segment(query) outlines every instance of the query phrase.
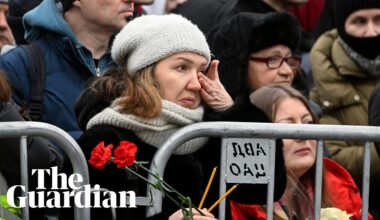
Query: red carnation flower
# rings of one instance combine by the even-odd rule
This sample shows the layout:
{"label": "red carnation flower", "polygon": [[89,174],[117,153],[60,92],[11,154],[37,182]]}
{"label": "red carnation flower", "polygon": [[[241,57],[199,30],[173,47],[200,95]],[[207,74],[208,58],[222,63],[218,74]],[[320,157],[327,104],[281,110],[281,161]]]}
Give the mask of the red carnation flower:
{"label": "red carnation flower", "polygon": [[135,163],[136,159],[137,146],[133,143],[128,141],[121,141],[119,146],[118,147],[114,152],[114,157],[116,158],[112,161],[117,165],[117,168],[121,168],[126,166],[129,167],[133,165]]}
{"label": "red carnation flower", "polygon": [[88,161],[90,165],[97,169],[104,169],[105,165],[109,160],[112,156],[112,151],[113,145],[111,144],[107,145],[105,148],[104,141],[102,141],[92,150],[90,160]]}

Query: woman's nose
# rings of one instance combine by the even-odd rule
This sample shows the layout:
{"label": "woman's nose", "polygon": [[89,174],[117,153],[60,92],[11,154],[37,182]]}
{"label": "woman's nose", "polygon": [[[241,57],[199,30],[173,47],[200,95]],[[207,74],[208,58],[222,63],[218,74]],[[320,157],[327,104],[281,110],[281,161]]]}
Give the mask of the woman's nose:
{"label": "woman's nose", "polygon": [[201,89],[201,85],[198,78],[197,73],[196,71],[195,73],[191,75],[191,78],[190,78],[187,86],[189,90],[198,91]]}
{"label": "woman's nose", "polygon": [[278,74],[285,77],[289,77],[289,76],[293,75],[294,71],[293,70],[288,64],[288,63],[284,61],[281,65],[278,70]]}

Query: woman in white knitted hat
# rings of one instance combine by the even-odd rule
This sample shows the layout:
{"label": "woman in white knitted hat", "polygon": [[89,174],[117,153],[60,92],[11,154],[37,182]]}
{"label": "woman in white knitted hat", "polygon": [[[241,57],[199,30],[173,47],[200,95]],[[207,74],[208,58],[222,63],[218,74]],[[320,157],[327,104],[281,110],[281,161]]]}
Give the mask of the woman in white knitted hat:
{"label": "woman in white knitted hat", "polygon": [[[122,140],[134,143],[138,148],[136,156],[137,161],[151,161],[157,149],[178,129],[187,125],[202,121],[204,110],[201,104],[202,98],[216,111],[222,111],[231,99],[218,82],[216,73],[217,61],[213,61],[209,72],[216,80],[211,80],[203,74],[210,63],[210,51],[204,35],[196,26],[186,19],[178,15],[146,15],[138,18],[127,24],[115,38],[111,51],[112,56],[118,67],[92,82],[90,90],[94,91],[96,96],[105,99],[112,97],[112,104],[95,115],[91,112],[103,105],[101,102],[89,111],[88,107],[98,98],[94,97],[83,101],[81,110],[77,110],[79,120],[87,117],[86,130],[78,141],[88,159],[92,151],[102,140],[107,145],[111,144],[116,148]],[[202,174],[201,165],[193,154],[207,143],[207,138],[198,138],[189,141],[178,148],[168,162],[165,171],[164,179],[183,195],[190,197],[195,204],[199,202],[202,189]],[[108,164],[102,171],[89,166],[91,183],[115,192],[133,190],[138,197],[145,194],[147,183],[137,177],[128,175],[124,171]],[[117,209],[117,219],[145,219],[145,211],[144,207]],[[157,219],[167,219],[173,213],[170,219],[182,219],[182,213],[177,211],[178,207],[165,197],[163,201],[163,213]],[[110,219],[111,213],[108,209],[93,209],[92,215],[99,219]],[[212,215],[205,211],[206,216],[195,214],[193,219],[213,219]],[[205,89],[208,84],[210,89]]]}

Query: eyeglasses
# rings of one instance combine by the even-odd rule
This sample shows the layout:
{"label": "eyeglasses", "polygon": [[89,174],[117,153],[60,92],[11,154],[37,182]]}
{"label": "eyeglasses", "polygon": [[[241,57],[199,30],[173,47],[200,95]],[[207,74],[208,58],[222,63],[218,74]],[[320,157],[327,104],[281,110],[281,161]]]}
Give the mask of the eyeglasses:
{"label": "eyeglasses", "polygon": [[261,58],[259,57],[250,57],[249,59],[253,61],[261,62],[266,63],[267,67],[270,69],[277,69],[281,67],[284,61],[292,68],[298,68],[300,65],[302,60],[301,57],[297,56],[292,56],[284,58],[283,58],[279,56],[274,56],[272,57]]}

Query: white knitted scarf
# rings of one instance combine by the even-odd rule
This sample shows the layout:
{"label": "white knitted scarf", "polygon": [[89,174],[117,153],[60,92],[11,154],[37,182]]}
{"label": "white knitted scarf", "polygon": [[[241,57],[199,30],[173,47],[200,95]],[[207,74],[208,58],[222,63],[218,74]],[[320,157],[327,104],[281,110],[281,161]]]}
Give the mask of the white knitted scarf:
{"label": "white knitted scarf", "polygon": [[[182,127],[201,121],[203,116],[204,110],[202,105],[195,109],[189,109],[165,100],[162,101],[163,108],[161,113],[158,117],[151,119],[144,118],[129,114],[120,113],[120,106],[117,104],[119,99],[116,99],[111,106],[91,118],[87,125],[87,129],[97,125],[103,124],[110,125],[131,130],[143,141],[155,147],[160,148],[165,141],[175,132]],[[183,144],[175,150],[174,154],[181,155],[189,154],[194,152],[201,148],[207,142],[208,138],[202,138],[204,137],[190,140]]]}

